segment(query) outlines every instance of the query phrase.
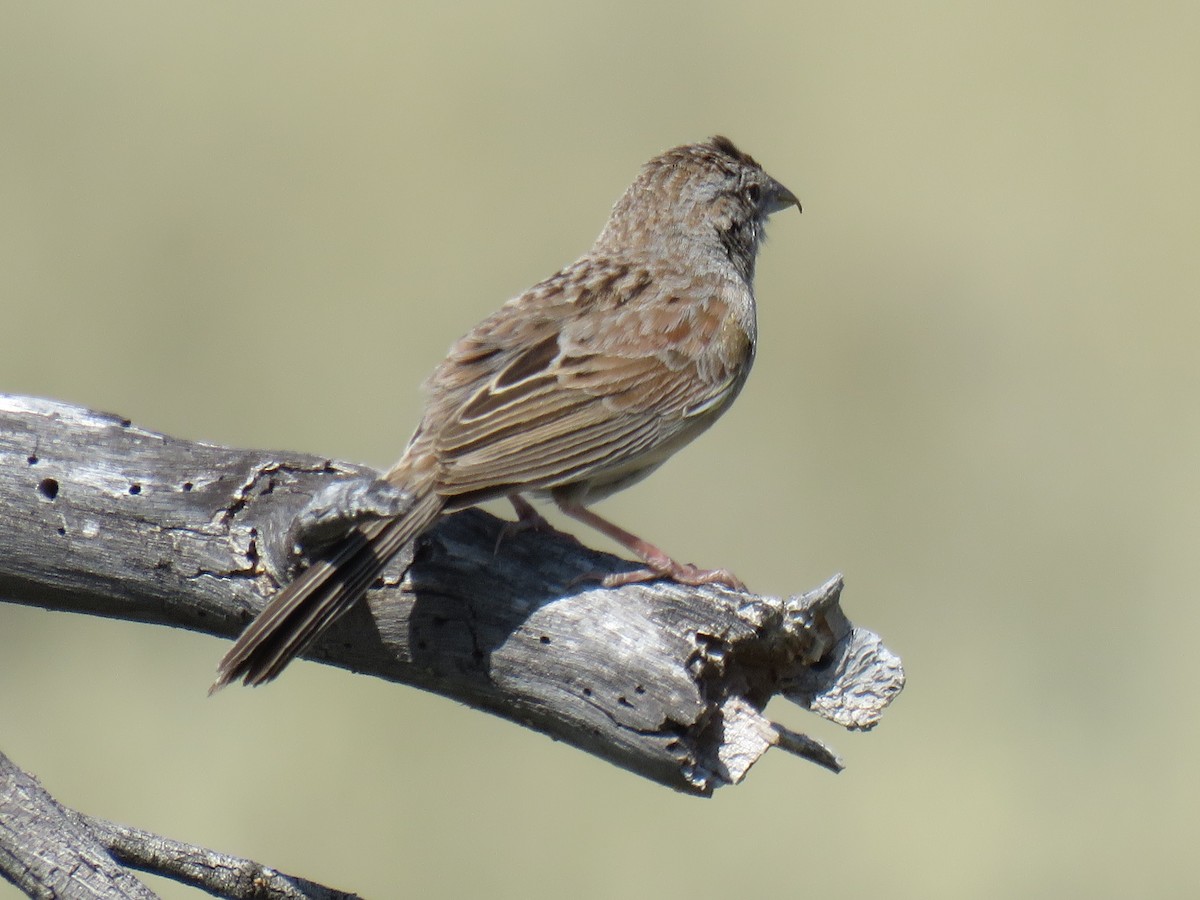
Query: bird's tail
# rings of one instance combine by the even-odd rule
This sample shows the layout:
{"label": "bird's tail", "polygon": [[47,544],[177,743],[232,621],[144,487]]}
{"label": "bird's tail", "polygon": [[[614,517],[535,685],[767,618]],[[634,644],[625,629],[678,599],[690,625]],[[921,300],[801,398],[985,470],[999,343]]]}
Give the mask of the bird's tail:
{"label": "bird's tail", "polygon": [[362,596],[396,554],[436,519],[444,505],[444,500],[433,491],[428,491],[400,518],[378,521],[356,528],[328,558],[317,561],[271,599],[221,660],[211,694],[239,678],[248,686],[260,685],[274,678]]}

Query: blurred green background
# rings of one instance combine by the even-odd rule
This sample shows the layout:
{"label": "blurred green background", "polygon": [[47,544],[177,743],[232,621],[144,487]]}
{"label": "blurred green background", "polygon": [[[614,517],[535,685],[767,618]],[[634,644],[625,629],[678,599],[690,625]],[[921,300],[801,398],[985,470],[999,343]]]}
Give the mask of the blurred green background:
{"label": "blurred green background", "polygon": [[[684,3],[680,4],[5,3],[0,47],[0,387],[123,413],[147,428],[231,445],[291,448],[387,466],[418,419],[421,380],[454,338],[501,302],[585,251],[641,162],[668,146],[726,132],[804,200],[804,216],[777,216],[759,270],[761,345],[756,373],[730,415],[654,477],[600,510],[683,558],[732,568],[760,592],[795,593],[843,570],[846,611],[904,657],[909,686],[873,734],[846,734],[780,704],[772,714],[835,744],[849,765],[838,778],[776,752],[710,802],[678,796],[531,732],[436,697],[303,663],[267,689],[204,696],[225,643],[185,632],[0,605],[0,747],[67,804],[374,897],[865,896],[925,898],[1194,896],[1200,718],[1191,688],[1200,578],[1200,361],[1200,6],[1189,2]],[[155,880],[170,898],[196,894]]]}

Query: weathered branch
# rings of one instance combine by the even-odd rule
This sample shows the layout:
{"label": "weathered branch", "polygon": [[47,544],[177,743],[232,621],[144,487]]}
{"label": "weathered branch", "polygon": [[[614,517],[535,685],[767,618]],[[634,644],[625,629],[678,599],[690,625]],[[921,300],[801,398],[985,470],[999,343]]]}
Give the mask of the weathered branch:
{"label": "weathered branch", "polygon": [[[605,590],[577,580],[582,574],[623,569],[629,562],[589,550],[567,536],[529,531],[503,538],[503,522],[475,509],[447,517],[399,557],[379,586],[311,649],[310,658],[433,691],[532,727],[676,789],[702,795],[740,778],[773,745],[837,770],[841,766],[831,751],[766,719],[762,711],[776,693],[850,729],[870,729],[904,684],[900,662],[871,632],[852,626],[839,608],[840,576],[801,596],[777,598],[658,582]],[[0,532],[0,598],[19,603],[169,625],[229,637],[239,632],[294,567],[292,527],[297,520],[317,520],[312,507],[338,482],[371,494],[378,475],[369,469],[299,454],[236,450],[171,438],[134,427],[126,420],[51,401],[0,395],[0,509],[9,525]]]}
{"label": "weathered branch", "polygon": [[127,871],[127,867],[173,879],[225,898],[277,898],[281,900],[354,900],[355,896],[275,871],[256,862],[205,849],[99,819],[63,807],[34,779],[0,752],[0,873],[30,896],[138,900],[152,900],[156,895]]}

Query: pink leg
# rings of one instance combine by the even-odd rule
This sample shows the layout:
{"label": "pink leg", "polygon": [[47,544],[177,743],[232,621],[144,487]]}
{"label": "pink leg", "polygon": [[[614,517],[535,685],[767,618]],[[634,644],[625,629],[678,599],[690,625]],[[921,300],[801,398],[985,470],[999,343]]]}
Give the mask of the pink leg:
{"label": "pink leg", "polygon": [[664,577],[686,585],[721,584],[732,589],[742,591],[746,590],[744,583],[726,569],[704,570],[693,565],[678,563],[657,547],[610,522],[579,504],[557,501],[560,508],[565,514],[599,531],[627,548],[647,563],[649,568],[623,573],[610,574],[601,578],[601,583],[607,587],[652,580]]}
{"label": "pink leg", "polygon": [[518,517],[517,522],[513,525],[518,525],[521,529],[530,528],[536,530],[554,531],[554,530],[548,521],[519,493],[508,494],[508,499],[514,508]]}
{"label": "pink leg", "polygon": [[[497,537],[494,553],[498,552],[503,541],[523,531],[530,530],[554,534],[565,534],[556,529],[519,493],[508,494],[508,499],[513,506],[518,518],[514,521],[505,523]],[[563,535],[574,539],[572,535]]]}

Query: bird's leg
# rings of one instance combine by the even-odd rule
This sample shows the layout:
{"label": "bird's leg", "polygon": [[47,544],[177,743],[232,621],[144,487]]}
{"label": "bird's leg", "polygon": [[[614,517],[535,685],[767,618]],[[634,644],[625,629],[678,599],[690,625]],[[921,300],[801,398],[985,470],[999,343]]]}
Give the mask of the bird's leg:
{"label": "bird's leg", "polygon": [[508,494],[508,498],[518,517],[517,521],[511,524],[523,530],[528,529],[543,531],[555,531],[549,522],[538,512],[534,506],[519,493]]}
{"label": "bird's leg", "polygon": [[494,549],[494,554],[498,552],[501,545],[505,540],[525,531],[534,531],[550,534],[556,534],[576,540],[573,536],[558,530],[536,510],[537,509],[518,492],[507,495],[518,517],[515,521],[505,523],[498,534]]}
{"label": "bird's leg", "polygon": [[612,587],[662,578],[666,578],[687,585],[721,584],[734,590],[744,591],[746,587],[743,582],[726,569],[705,570],[690,564],[682,564],[675,561],[659,548],[623,529],[577,503],[557,500],[560,509],[569,516],[599,531],[627,548],[645,562],[649,568],[597,576],[604,587]]}

